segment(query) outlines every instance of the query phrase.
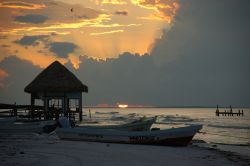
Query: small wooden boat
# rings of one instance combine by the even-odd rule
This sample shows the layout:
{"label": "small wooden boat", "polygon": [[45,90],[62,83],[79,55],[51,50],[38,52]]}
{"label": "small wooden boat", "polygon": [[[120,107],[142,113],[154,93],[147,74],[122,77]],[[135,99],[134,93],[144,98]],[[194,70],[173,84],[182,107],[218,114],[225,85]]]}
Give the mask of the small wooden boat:
{"label": "small wooden boat", "polygon": [[95,141],[96,142],[118,143],[137,144],[163,145],[174,146],[185,146],[189,144],[193,137],[202,127],[202,125],[192,125],[190,126],[167,129],[162,130],[140,131],[126,131],[107,129],[98,129],[78,128],[80,127],[72,128],[56,128],[56,132],[60,139],[69,140]]}
{"label": "small wooden boat", "polygon": [[83,125],[85,126],[78,126],[82,128],[93,129],[112,129],[116,130],[131,131],[146,131],[150,130],[150,129],[154,122],[155,123],[157,117],[148,118],[144,117],[140,119],[132,122],[130,123],[123,124],[119,125],[109,125],[101,126],[93,125],[89,126]]}

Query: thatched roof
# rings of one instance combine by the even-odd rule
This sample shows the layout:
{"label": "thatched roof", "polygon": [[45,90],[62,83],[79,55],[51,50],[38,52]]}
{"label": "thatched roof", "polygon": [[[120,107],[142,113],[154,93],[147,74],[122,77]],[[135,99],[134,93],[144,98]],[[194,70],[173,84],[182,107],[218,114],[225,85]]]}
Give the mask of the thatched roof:
{"label": "thatched roof", "polygon": [[79,91],[84,92],[88,92],[88,87],[81,82],[77,77],[58,61],[56,61],[51,64],[38,75],[30,84],[25,87],[24,91],[29,93],[42,92],[74,92]]}

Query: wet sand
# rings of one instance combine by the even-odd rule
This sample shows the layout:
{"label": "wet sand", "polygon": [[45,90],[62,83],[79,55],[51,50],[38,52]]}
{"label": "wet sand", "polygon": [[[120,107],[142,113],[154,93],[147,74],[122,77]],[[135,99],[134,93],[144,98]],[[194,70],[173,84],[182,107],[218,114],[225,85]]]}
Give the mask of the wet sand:
{"label": "wet sand", "polygon": [[64,166],[100,166],[108,166],[112,165],[127,166],[131,165],[144,166],[172,165],[185,166],[189,165],[196,166],[204,165],[205,166],[211,165],[216,166],[236,166],[240,165],[242,166],[250,164],[250,158],[246,156],[241,156],[227,152],[223,152],[209,148],[202,148],[191,145],[186,147],[172,147],[140,145],[116,144],[112,144],[92,142],[68,141],[59,140],[55,134],[0,134],[0,158],[1,166],[12,166],[16,165],[25,166],[29,165],[36,166],[44,166],[42,165],[53,166],[57,165]]}

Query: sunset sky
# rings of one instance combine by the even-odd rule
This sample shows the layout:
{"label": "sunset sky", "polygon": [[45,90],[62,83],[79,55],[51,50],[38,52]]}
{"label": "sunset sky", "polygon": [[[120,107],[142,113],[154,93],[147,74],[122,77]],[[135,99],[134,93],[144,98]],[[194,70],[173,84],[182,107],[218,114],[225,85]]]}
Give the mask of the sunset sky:
{"label": "sunset sky", "polygon": [[[2,45],[1,50],[7,56],[14,53],[18,58],[30,61],[34,64],[44,68],[53,61],[57,59],[64,63],[70,61],[76,69],[80,65],[79,56],[86,55],[98,59],[103,59],[116,57],[121,53],[126,52],[143,54],[149,53],[154,40],[162,35],[162,29],[169,30],[179,7],[179,3],[174,0],[161,1],[137,0],[40,0],[23,0],[19,1],[5,0],[0,0],[1,37],[0,44]],[[2,56],[1,60],[6,56]]]}
{"label": "sunset sky", "polygon": [[250,65],[250,4],[248,0],[132,0],[0,0],[0,102],[11,103],[16,101],[20,103],[29,103],[29,96],[23,92],[24,87],[33,80],[35,76],[56,59],[66,65],[84,84],[88,85],[90,90],[88,94],[84,94],[84,104],[88,105],[109,104],[121,103],[134,105],[181,106],[185,105],[212,106],[219,104],[224,105],[250,106],[250,81],[249,77]]}

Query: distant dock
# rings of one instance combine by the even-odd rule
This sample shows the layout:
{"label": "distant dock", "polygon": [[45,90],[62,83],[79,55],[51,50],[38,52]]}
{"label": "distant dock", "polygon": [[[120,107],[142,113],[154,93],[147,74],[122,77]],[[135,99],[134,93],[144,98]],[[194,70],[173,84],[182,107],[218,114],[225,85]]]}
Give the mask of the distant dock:
{"label": "distant dock", "polygon": [[232,108],[230,105],[230,110],[220,111],[219,110],[218,106],[217,104],[217,108],[215,112],[216,116],[221,116],[219,115],[224,116],[235,116],[233,115],[238,116],[244,116],[244,111],[239,109],[238,112],[233,112]]}

